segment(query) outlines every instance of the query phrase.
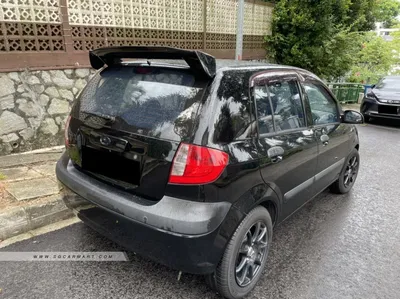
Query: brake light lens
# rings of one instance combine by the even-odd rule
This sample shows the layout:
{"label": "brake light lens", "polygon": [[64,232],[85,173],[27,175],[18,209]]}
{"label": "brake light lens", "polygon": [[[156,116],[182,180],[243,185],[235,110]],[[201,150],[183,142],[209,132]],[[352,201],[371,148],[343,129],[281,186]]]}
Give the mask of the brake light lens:
{"label": "brake light lens", "polygon": [[65,146],[68,147],[69,145],[69,128],[71,117],[71,115],[69,115],[66,121],[65,126],[64,136],[65,142]]}
{"label": "brake light lens", "polygon": [[210,183],[218,179],[227,165],[229,158],[228,154],[222,151],[205,147],[181,143],[175,155],[172,166],[169,179],[169,183],[174,184],[201,184]]}

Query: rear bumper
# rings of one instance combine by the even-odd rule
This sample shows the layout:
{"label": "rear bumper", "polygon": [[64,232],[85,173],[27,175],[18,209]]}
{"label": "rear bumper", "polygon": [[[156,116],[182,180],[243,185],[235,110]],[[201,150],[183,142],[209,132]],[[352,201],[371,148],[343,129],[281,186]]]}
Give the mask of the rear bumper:
{"label": "rear bumper", "polygon": [[209,203],[193,202],[167,197],[156,203],[151,204],[146,200],[115,188],[99,181],[77,170],[70,162],[68,157],[65,153],[57,163],[56,170],[57,177],[62,184],[62,193],[65,204],[76,213],[79,218],[95,230],[125,247],[139,254],[181,271],[197,274],[206,274],[214,271],[233,232],[243,215],[227,202],[217,203]]}
{"label": "rear bumper", "polygon": [[[399,119],[400,121],[400,114],[397,109],[400,108],[398,105],[390,105],[381,103],[375,100],[364,98],[362,103],[361,106],[361,113],[366,116],[374,117],[378,118],[395,119]],[[385,110],[389,110],[387,109],[382,109],[382,107],[385,108],[390,107],[390,109],[394,111],[391,112],[398,112],[396,113],[385,113]]]}

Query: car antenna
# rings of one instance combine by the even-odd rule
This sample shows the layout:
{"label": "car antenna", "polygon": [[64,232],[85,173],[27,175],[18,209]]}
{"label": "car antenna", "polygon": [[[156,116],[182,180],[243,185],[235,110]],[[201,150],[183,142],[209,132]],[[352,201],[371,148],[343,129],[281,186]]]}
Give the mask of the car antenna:
{"label": "car antenna", "polygon": [[147,63],[150,67],[151,65],[151,63],[147,57]]}

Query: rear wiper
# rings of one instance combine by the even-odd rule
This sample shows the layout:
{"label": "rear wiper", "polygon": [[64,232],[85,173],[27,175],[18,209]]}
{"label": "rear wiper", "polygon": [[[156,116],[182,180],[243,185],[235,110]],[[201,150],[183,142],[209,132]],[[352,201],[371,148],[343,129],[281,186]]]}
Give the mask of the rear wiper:
{"label": "rear wiper", "polygon": [[80,111],[83,113],[90,115],[99,117],[109,121],[114,122],[116,121],[116,117],[114,116],[106,115],[106,114],[90,112],[86,111]]}

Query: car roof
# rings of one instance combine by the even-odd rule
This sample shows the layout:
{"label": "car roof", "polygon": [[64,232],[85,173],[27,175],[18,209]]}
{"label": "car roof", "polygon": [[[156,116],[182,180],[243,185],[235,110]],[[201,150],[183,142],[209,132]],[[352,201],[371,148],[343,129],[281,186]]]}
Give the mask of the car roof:
{"label": "car roof", "polygon": [[265,62],[258,61],[240,60],[241,61],[226,59],[216,59],[216,66],[217,72],[222,71],[230,70],[235,71],[246,70],[250,71],[257,72],[265,70],[282,70],[284,69],[292,71],[297,71],[303,75],[306,75],[316,79],[320,80],[316,75],[307,70],[292,66],[276,64]]}
{"label": "car roof", "polygon": [[230,69],[235,70],[258,70],[279,69],[298,70],[309,73],[308,71],[295,67],[291,66],[276,64],[268,62],[259,61],[245,60],[222,59],[216,59],[216,67],[217,71],[220,70],[226,70]]}
{"label": "car roof", "polygon": [[235,68],[233,69],[242,68],[247,68],[257,66],[261,67],[276,66],[276,64],[274,64],[266,62],[259,61],[243,60],[223,59],[216,59],[216,66],[217,70],[224,68]]}
{"label": "car roof", "polygon": [[[246,71],[246,70],[255,72],[264,70],[283,69],[300,71],[314,77],[316,76],[312,73],[303,69],[291,66],[270,63],[268,62],[245,60],[223,59],[216,59],[216,72],[231,70],[234,71]],[[150,65],[158,67],[182,68],[184,69],[189,68],[187,64],[184,60],[153,59],[145,60],[141,59],[136,60],[124,61],[124,65]]]}

